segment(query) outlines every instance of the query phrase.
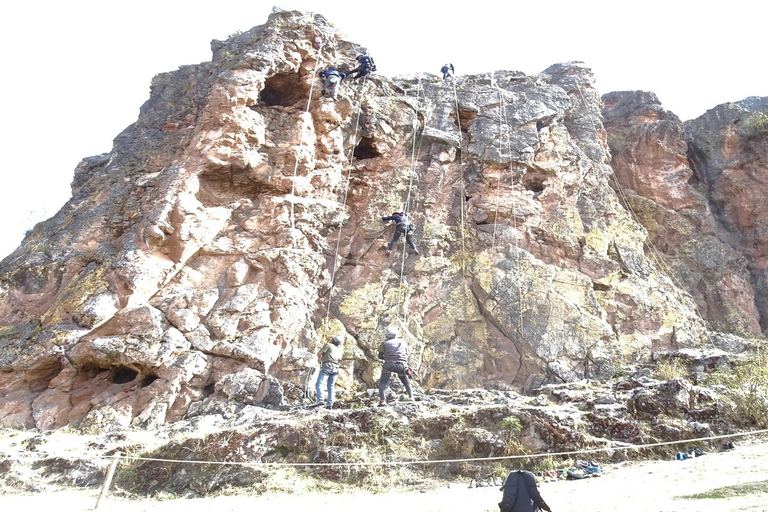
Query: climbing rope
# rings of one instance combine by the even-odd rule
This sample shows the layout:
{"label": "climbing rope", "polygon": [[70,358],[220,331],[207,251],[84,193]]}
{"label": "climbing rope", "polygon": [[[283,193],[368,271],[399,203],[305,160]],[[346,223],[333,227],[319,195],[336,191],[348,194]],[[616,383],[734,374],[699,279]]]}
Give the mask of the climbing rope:
{"label": "climbing rope", "polygon": [[[416,162],[420,153],[421,145],[423,138],[423,130],[417,145],[418,121],[418,114],[421,95],[421,78],[419,75],[417,86],[416,104],[414,110],[411,163],[409,170],[409,179],[408,186],[404,208],[404,214],[410,219],[411,205],[411,200],[413,181],[413,177],[415,173]],[[407,227],[404,235],[403,246],[400,258],[400,266],[398,288],[397,318],[399,322],[402,311],[403,323],[405,323],[404,293],[403,289],[405,264],[407,252],[407,242],[410,235]]]}
{"label": "climbing rope", "polygon": [[[523,330],[523,310],[522,289],[521,252],[518,245],[516,234],[518,232],[517,217],[516,213],[519,208],[519,204],[516,195],[513,194],[512,214],[511,214],[513,226],[513,242],[515,249],[514,267],[518,275],[516,281],[517,286],[518,310],[518,323],[517,327],[520,340],[524,341]],[[507,151],[510,156],[510,163],[512,152],[509,122],[503,96],[503,89],[496,84],[497,89],[500,99],[500,119],[503,119],[506,132]],[[510,183],[513,183],[514,178],[510,164]],[[500,184],[502,176],[501,170],[498,179]],[[494,235],[497,226],[494,223]]]}
{"label": "climbing rope", "polygon": [[457,123],[459,131],[459,136],[460,168],[460,224],[459,228],[461,239],[461,257],[460,255],[463,288],[462,293],[462,302],[466,315],[467,311],[466,297],[467,295],[466,270],[466,244],[465,221],[465,187],[464,164],[463,137],[457,91],[456,90],[456,80],[451,80],[453,90]]}
{"label": "climbing rope", "polygon": [[[658,267],[656,270],[668,278],[682,291],[686,293],[684,285],[678,280],[673,269],[667,265],[649,235],[645,241],[656,261]],[[610,175],[616,188],[617,193],[621,201],[625,206],[633,221],[642,226],[638,216],[631,204],[628,197],[622,187],[615,172],[611,172]],[[707,340],[713,348],[716,347],[700,309],[694,298],[691,297],[693,308],[697,316],[705,326],[705,333]],[[577,83],[577,89],[579,92],[582,102],[588,111],[589,107],[586,101],[582,89],[581,84]],[[589,119],[592,125],[593,131],[597,135],[597,128],[592,116],[589,114]],[[582,183],[589,171],[589,170],[582,175]]]}
{"label": "climbing rope", "polygon": [[[304,134],[305,130],[301,130],[299,145],[299,148],[296,155],[291,188],[291,206],[290,217],[292,230],[295,229],[295,203],[296,199],[295,192],[295,184],[297,176],[297,172],[299,161],[299,153],[304,141]],[[315,82],[315,76],[320,63],[322,59],[322,43],[320,43],[317,53],[317,57],[315,66],[313,70],[308,100],[304,114],[309,113]],[[296,245],[296,240],[294,236],[293,239],[294,249]]]}
{"label": "climbing rope", "polygon": [[[360,118],[362,111],[362,105],[358,105],[357,113],[353,137],[352,136],[348,158],[348,165],[344,188],[343,201],[342,200],[341,211],[345,210],[349,192],[351,172],[354,160],[354,150],[356,146]],[[337,270],[337,262],[343,226],[343,215],[339,221],[337,238],[332,265],[331,285],[328,294],[325,316],[325,326],[328,323],[333,293],[335,289],[335,282]],[[360,95],[364,91],[367,78],[367,74],[363,76],[363,81]]]}

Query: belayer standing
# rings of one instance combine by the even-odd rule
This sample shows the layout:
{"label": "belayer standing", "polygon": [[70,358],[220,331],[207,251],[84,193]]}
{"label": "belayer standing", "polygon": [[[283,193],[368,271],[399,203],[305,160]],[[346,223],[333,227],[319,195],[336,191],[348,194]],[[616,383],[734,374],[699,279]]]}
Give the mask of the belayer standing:
{"label": "belayer standing", "polygon": [[329,68],[321,71],[319,75],[323,80],[323,90],[324,94],[330,96],[333,100],[337,99],[338,85],[346,76],[346,74],[339,71],[334,65]]}
{"label": "belayer standing", "polygon": [[416,254],[420,254],[416,247],[411,234],[414,230],[414,226],[409,215],[403,212],[396,211],[390,216],[381,217],[382,222],[393,221],[396,223],[395,232],[391,241],[388,246],[388,252],[394,248],[401,234],[405,234],[405,238],[406,242],[414,252]]}
{"label": "belayer standing", "polygon": [[454,68],[453,64],[450,63],[446,64],[440,69],[443,74],[443,79],[446,79],[450,77],[454,74]]}
{"label": "belayer standing", "polygon": [[407,345],[404,339],[398,337],[398,331],[392,327],[387,327],[385,331],[386,340],[379,345],[378,350],[378,358],[384,361],[382,368],[382,372],[378,387],[379,397],[380,398],[379,407],[386,406],[386,390],[392,373],[395,373],[403,384],[410,399],[413,399],[413,391],[407,373]]}
{"label": "belayer standing", "polygon": [[[358,67],[348,73],[347,72],[347,77],[351,77],[355,80],[368,74],[371,72],[376,71],[376,66],[372,57],[365,55],[358,55],[356,59],[358,63]],[[357,73],[356,76],[352,77],[353,73]]]}
{"label": "belayer standing", "polygon": [[545,503],[538,490],[534,476],[530,471],[513,471],[508,474],[500,490],[504,491],[502,500],[499,504],[500,512],[535,512],[541,509],[551,512],[550,507]]}
{"label": "belayer standing", "polygon": [[317,355],[321,365],[315,388],[318,406],[323,402],[322,387],[323,382],[327,377],[327,389],[326,408],[331,409],[334,401],[334,387],[336,378],[339,372],[339,366],[343,353],[340,336],[333,336],[330,342],[325,344],[320,350]]}

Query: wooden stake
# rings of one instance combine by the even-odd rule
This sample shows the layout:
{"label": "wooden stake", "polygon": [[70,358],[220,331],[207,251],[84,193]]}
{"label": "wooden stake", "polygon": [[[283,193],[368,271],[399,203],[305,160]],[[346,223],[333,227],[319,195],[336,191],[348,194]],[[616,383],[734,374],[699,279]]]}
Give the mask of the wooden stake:
{"label": "wooden stake", "polygon": [[121,452],[117,451],[113,456],[113,458],[108,469],[106,477],[102,486],[100,494],[95,505],[94,510],[98,509],[102,500],[106,497],[114,475],[115,470],[121,456]]}

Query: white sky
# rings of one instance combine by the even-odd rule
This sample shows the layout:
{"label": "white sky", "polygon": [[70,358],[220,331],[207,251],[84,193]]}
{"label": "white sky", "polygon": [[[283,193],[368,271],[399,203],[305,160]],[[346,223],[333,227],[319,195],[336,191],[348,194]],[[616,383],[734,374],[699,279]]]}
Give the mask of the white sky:
{"label": "white sky", "polygon": [[273,5],[322,14],[351,40],[370,49],[380,73],[388,76],[423,71],[437,73],[444,62],[453,62],[458,75],[504,69],[536,74],[555,63],[579,59],[593,69],[600,94],[616,90],[643,90],[656,92],[664,107],[686,121],[717,105],[751,96],[768,96],[768,71],[765,54],[767,4],[759,0],[732,0],[725,2],[676,0],[631,2],[594,0],[473,0],[461,3],[390,0],[374,2],[338,0],[227,0],[223,2],[190,0],[30,0],[3,2],[0,12],[0,45],[2,49],[0,146],[3,181],[0,191],[0,258],[17,248],[25,231],[53,214],[69,199],[73,169],[83,157],[111,151],[112,138],[137,119],[140,106],[147,100],[153,75],[211,59],[210,42],[265,23]]}

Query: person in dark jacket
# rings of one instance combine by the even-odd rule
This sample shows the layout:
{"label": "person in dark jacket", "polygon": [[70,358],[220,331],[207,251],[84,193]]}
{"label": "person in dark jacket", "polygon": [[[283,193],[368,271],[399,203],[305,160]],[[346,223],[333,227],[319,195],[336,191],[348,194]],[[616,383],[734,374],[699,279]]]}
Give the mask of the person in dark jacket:
{"label": "person in dark jacket", "polygon": [[450,77],[454,74],[454,69],[453,64],[450,63],[446,64],[440,69],[443,74],[443,79],[446,79]]}
{"label": "person in dark jacket", "polygon": [[535,512],[541,509],[550,512],[551,510],[539,493],[534,476],[530,471],[514,471],[509,473],[500,489],[503,491],[503,497],[500,504],[499,502],[500,512]]}
{"label": "person in dark jacket", "polygon": [[398,333],[396,329],[392,327],[387,327],[385,331],[386,340],[382,342],[378,348],[378,358],[384,361],[382,368],[382,372],[378,387],[380,401],[379,407],[386,406],[386,390],[392,373],[395,373],[404,386],[409,398],[413,399],[413,391],[407,373],[407,345],[404,339],[398,337]]}
{"label": "person in dark jacket", "polygon": [[416,254],[420,254],[416,247],[411,234],[414,229],[414,227],[409,215],[403,212],[396,211],[390,216],[381,217],[382,222],[395,221],[395,232],[391,241],[388,246],[388,252],[394,248],[401,234],[405,234],[405,238],[406,242],[414,252]]}
{"label": "person in dark jacket", "polygon": [[[347,73],[347,77],[351,77],[355,80],[368,74],[373,71],[376,71],[376,66],[373,60],[370,56],[364,55],[358,55],[356,59],[358,63],[358,67]],[[356,73],[356,76],[351,76]]]}
{"label": "person in dark jacket", "polygon": [[338,85],[346,76],[346,74],[339,71],[333,66],[320,72],[319,75],[323,80],[323,90],[324,94],[330,96],[333,100],[337,99],[337,93]]}

